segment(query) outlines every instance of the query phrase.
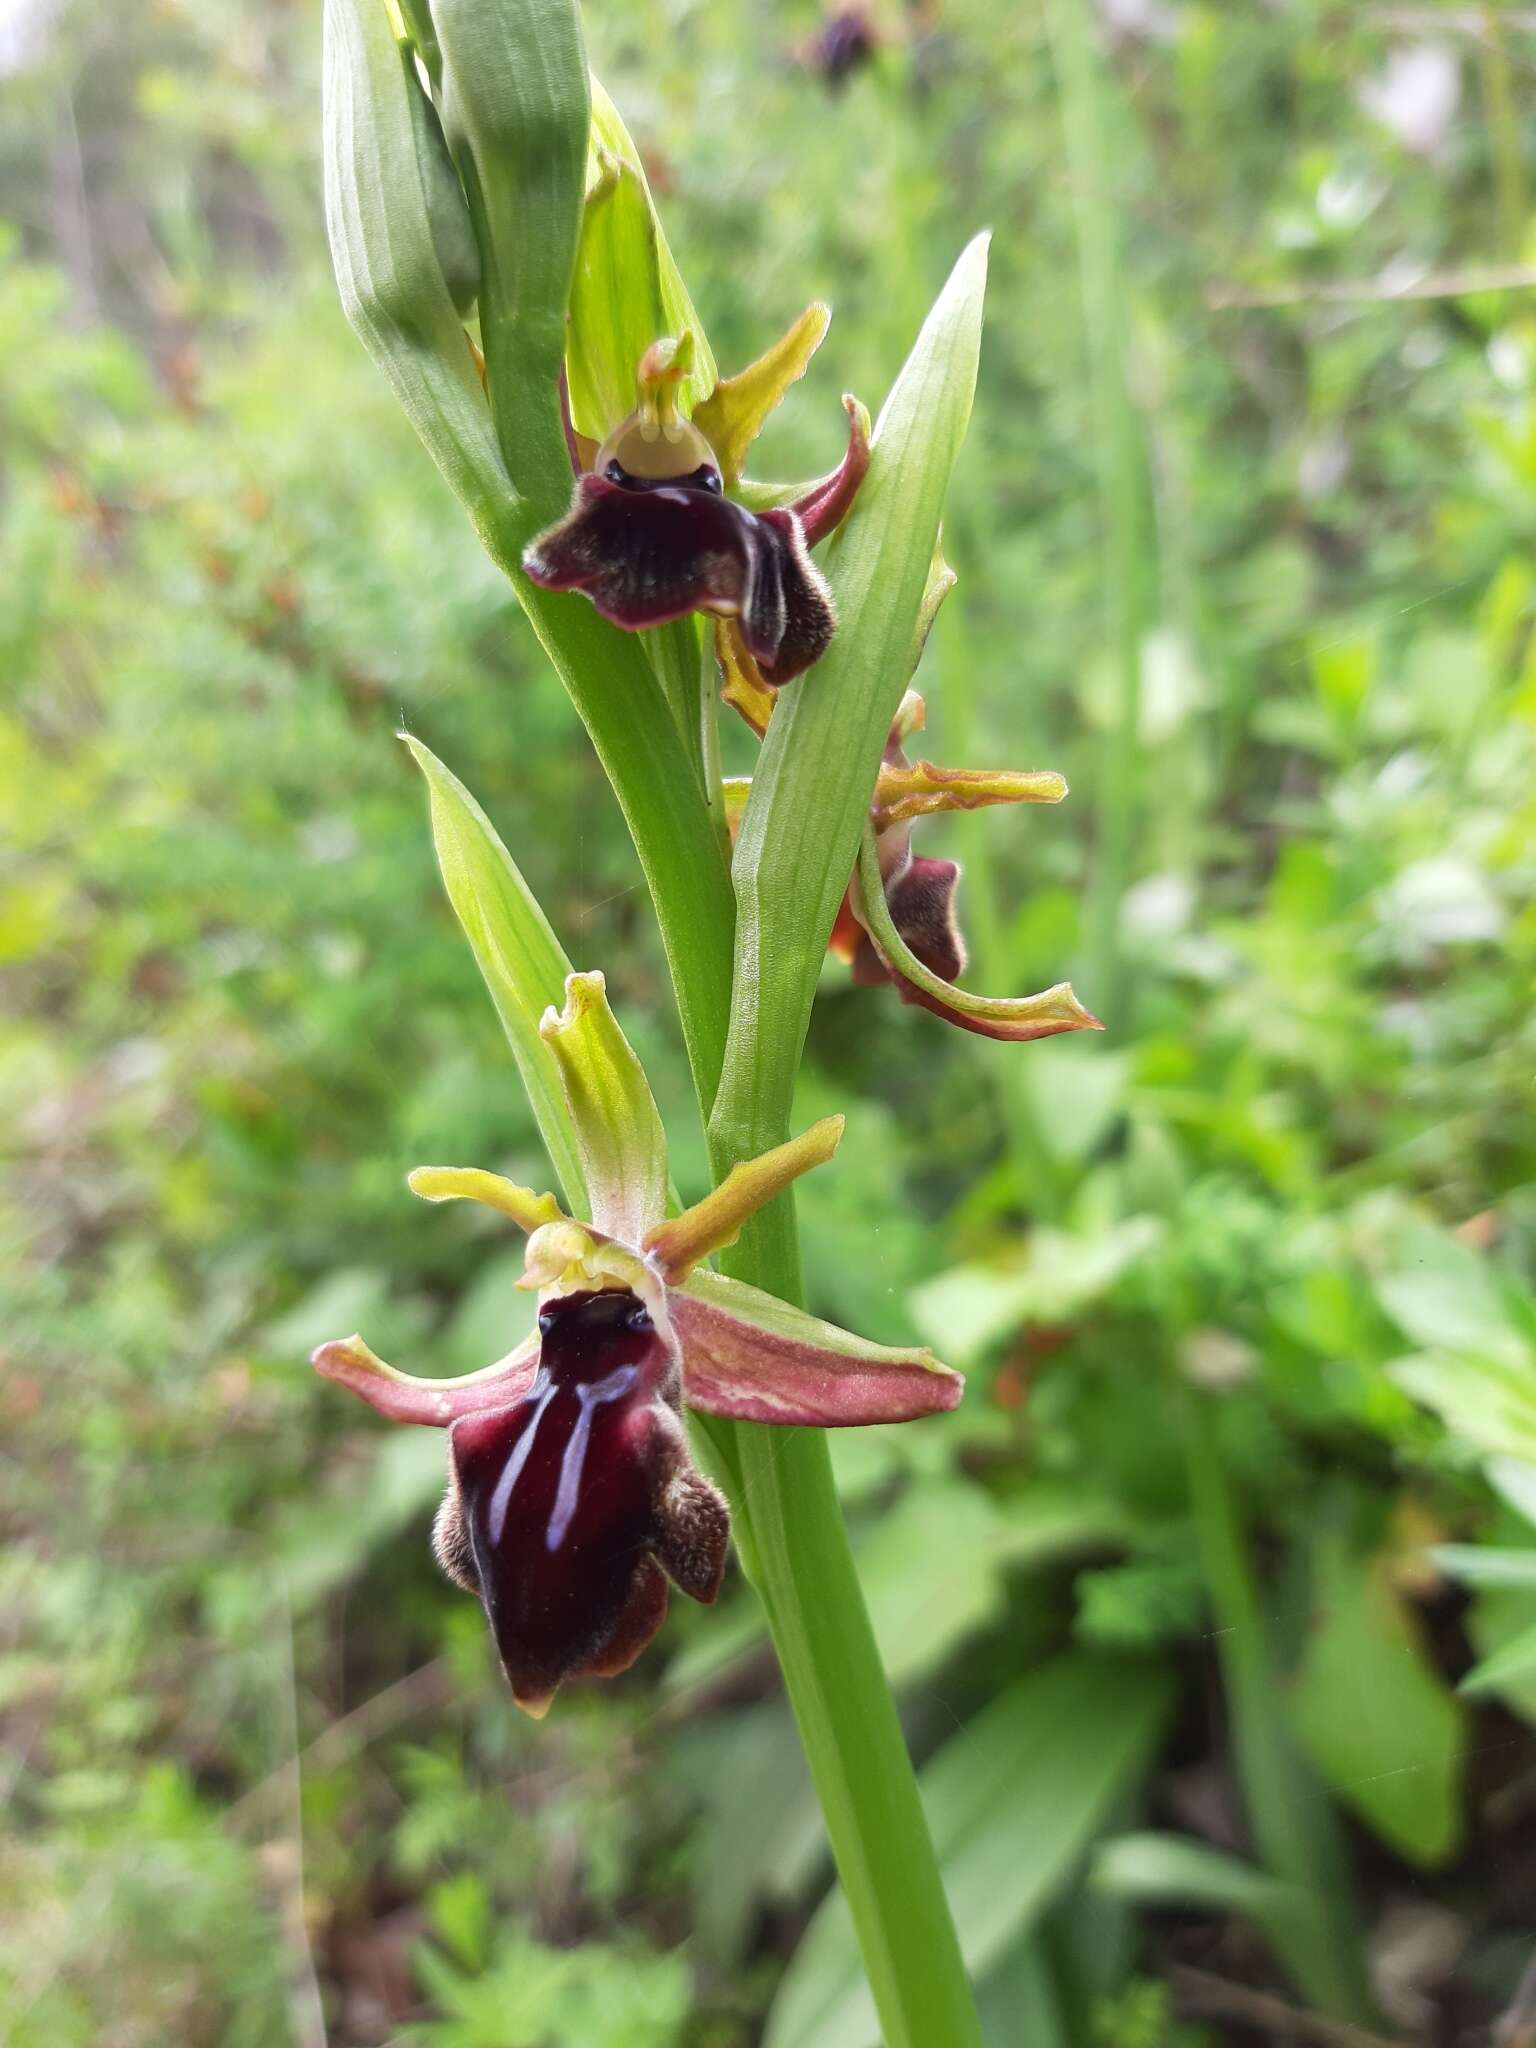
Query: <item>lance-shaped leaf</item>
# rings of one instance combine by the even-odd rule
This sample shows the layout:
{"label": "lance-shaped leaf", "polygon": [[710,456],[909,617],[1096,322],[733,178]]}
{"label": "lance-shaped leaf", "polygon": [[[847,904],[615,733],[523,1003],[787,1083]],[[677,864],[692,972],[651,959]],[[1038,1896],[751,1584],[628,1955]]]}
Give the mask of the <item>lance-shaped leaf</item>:
{"label": "lance-shaped leaf", "polygon": [[667,1172],[665,1133],[644,1071],[610,1010],[602,973],[568,974],[563,1012],[549,1007],[538,1026],[541,1038],[554,1055],[571,1118],[594,1224],[602,1231],[630,1245],[640,1244],[649,1225],[666,1212]]}
{"label": "lance-shaped leaf", "polygon": [[643,1247],[660,1268],[669,1285],[677,1284],[704,1258],[735,1243],[745,1221],[806,1172],[833,1158],[846,1125],[843,1115],[825,1117],[797,1138],[732,1168],[722,1183],[700,1202],[649,1231]]}
{"label": "lance-shaped leaf", "polygon": [[538,1026],[546,1009],[561,998],[571,967],[531,891],[479,804],[429,749],[409,735],[403,735],[429,787],[434,841],[445,888],[500,1016],[550,1160],[571,1209],[585,1214],[588,1192],[556,1061]]}
{"label": "lance-shaped leaf", "polygon": [[859,499],[830,542],[824,562],[838,608],[839,629],[809,686],[792,683],[773,713],[737,841],[734,865],[738,897],[735,989],[723,1078],[711,1122],[735,1144],[784,1129],[823,949],[855,863],[879,760],[906,683],[951,470],[969,414],[979,348],[987,243],[981,236],[966,249],[927,321],[877,423]]}
{"label": "lance-shaped leaf", "polygon": [[669,1290],[668,1307],[683,1352],[685,1400],[700,1411],[737,1420],[833,1427],[902,1420],[952,1409],[962,1396],[964,1380],[924,1348],[890,1348],[863,1340],[747,1284],[705,1271],[696,1271],[679,1287]]}
{"label": "lance-shaped leaf", "polygon": [[[517,501],[434,236],[434,199],[424,178],[413,92],[383,6],[376,0],[325,0],[323,146],[326,222],[338,287],[347,318],[385,375],[418,435],[466,510],[491,557],[509,569],[517,558],[508,526]],[[439,215],[445,194],[439,184],[435,196]]]}
{"label": "lance-shaped leaf", "polygon": [[713,445],[727,486],[734,485],[744,468],[748,451],[771,411],[779,404],[789,387],[801,377],[823,339],[831,319],[830,309],[823,302],[813,302],[766,352],[743,370],[716,383],[712,392],[694,410],[693,419]]}
{"label": "lance-shaped leaf", "polygon": [[1038,994],[1022,998],[990,998],[967,991],[931,972],[918,958],[895,925],[886,897],[874,832],[868,828],[861,843],[859,867],[859,915],[883,960],[892,971],[908,1000],[975,1034],[1017,1043],[1079,1029],[1103,1029],[1101,1022],[1079,1002],[1069,984],[1060,983]]}

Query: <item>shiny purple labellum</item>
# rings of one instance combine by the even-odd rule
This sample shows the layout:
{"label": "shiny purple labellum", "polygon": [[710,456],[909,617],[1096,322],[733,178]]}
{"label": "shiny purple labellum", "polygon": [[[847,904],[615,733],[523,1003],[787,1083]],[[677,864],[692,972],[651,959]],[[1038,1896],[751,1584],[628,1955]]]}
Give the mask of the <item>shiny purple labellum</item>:
{"label": "shiny purple labellum", "polygon": [[581,1292],[550,1302],[540,1314],[540,1366],[526,1395],[513,1405],[463,1416],[450,1428],[451,1484],[438,1527],[438,1553],[449,1572],[481,1594],[515,1698],[538,1713],[564,1679],[579,1675],[612,1675],[632,1662],[663,1620],[668,1599],[662,1565],[696,1598],[713,1599],[723,1569],[727,1527],[724,1503],[693,1469],[677,1414],[677,1370],[642,1303],[631,1292]]}
{"label": "shiny purple labellum", "polygon": [[609,461],[602,474],[579,477],[568,516],[532,542],[523,555],[525,572],[547,590],[579,590],[612,622],[629,631],[657,626],[699,610],[740,617],[744,640],[766,682],[781,685],[813,664],[831,641],[835,619],[825,584],[807,555],[804,527],[792,508],[754,513],[723,495],[718,472],[708,466],[671,480],[636,477]]}

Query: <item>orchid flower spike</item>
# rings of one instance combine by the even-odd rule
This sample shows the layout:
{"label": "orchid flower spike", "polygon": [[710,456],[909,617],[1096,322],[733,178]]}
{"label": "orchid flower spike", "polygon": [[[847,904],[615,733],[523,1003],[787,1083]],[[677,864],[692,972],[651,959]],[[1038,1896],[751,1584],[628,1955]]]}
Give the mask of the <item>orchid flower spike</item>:
{"label": "orchid flower spike", "polygon": [[609,1008],[601,974],[570,975],[563,1012],[547,1011],[540,1028],[560,1074],[587,1183],[590,1223],[566,1215],[555,1199],[476,1168],[418,1168],[409,1186],[426,1200],[471,1199],[501,1211],[528,1234],[522,1285],[539,1293],[538,1330],[496,1363],[458,1379],[415,1378],[382,1362],[358,1335],[320,1346],[313,1364],[390,1419],[449,1430],[449,1484],[434,1530],[435,1553],[449,1577],[482,1599],[517,1705],[540,1718],[565,1679],[617,1675],[634,1661],[666,1616],[668,1580],[699,1602],[714,1602],[724,1569],[730,1519],[724,1498],[695,1465],[682,1419],[683,1405],[729,1419],[826,1427],[904,1420],[953,1408],[964,1381],[927,1351],[873,1345],[704,1265],[755,1211],[836,1150],[844,1120],[832,1116],[759,1158],[739,1165],[699,1204],[668,1217],[665,1138],[647,1080]]}
{"label": "orchid flower spike", "polygon": [[637,406],[595,447],[568,433],[579,472],[568,513],[527,545],[522,562],[528,577],[546,589],[584,593],[602,615],[625,630],[642,630],[700,610],[716,616],[718,644],[728,645],[764,686],[777,687],[810,667],[826,651],[836,624],[831,594],[807,551],[841,521],[868,466],[868,420],[863,408],[845,398],[851,424],[848,451],[836,471],[778,504],[772,487],[744,487],[762,502],[756,510],[737,499],[747,447],[790,382],[800,375],[829,323],[826,307],[812,306],[764,357],[732,379],[721,380],[688,420],[679,411],[677,392],[694,359],[691,333],[654,342],[637,366]]}

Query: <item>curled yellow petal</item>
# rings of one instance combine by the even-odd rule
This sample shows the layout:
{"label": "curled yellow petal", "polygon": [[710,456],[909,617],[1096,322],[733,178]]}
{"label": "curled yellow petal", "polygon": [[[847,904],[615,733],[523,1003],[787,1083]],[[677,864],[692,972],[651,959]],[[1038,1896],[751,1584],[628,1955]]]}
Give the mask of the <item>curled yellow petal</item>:
{"label": "curled yellow petal", "polygon": [[436,1202],[458,1199],[471,1200],[494,1209],[511,1218],[524,1231],[530,1233],[564,1216],[553,1193],[539,1194],[500,1175],[483,1169],[425,1166],[414,1169],[407,1178],[411,1191],[425,1200]]}
{"label": "curled yellow petal", "polygon": [[701,1259],[734,1243],[744,1222],[801,1175],[832,1158],[841,1139],[846,1119],[839,1115],[820,1120],[801,1135],[755,1159],[737,1164],[717,1188],[696,1205],[650,1230],[643,1247],[670,1285],[676,1285]]}
{"label": "curled yellow petal", "polygon": [[977,1035],[1008,1041],[1024,1041],[1079,1029],[1103,1030],[1103,1024],[1079,1001],[1069,983],[1058,983],[1035,995],[1017,998],[990,998],[962,988],[933,973],[918,959],[895,925],[886,896],[874,829],[866,826],[861,842],[855,912],[888,970],[904,988],[906,999]]}
{"label": "curled yellow petal", "polygon": [[716,617],[714,623],[715,649],[723,678],[722,701],[736,711],[760,739],[764,737],[774,707],[775,693],[764,681],[745,643],[738,617]]}

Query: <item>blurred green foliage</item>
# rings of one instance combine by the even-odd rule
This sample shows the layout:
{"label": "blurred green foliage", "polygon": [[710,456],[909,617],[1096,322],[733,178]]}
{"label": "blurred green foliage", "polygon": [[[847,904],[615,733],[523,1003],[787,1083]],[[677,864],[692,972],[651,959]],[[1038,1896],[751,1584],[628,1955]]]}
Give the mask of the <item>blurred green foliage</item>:
{"label": "blurred green foliage", "polygon": [[[1475,288],[1525,251],[1536,36],[1448,27],[1434,48],[1458,95],[1427,141],[1391,71],[1415,37],[1383,9],[1107,6],[1093,52],[1104,150],[1091,193],[1064,168],[1060,21],[965,1],[882,17],[884,46],[835,94],[803,60],[810,8],[591,7],[593,50],[645,151],[685,273],[730,368],[821,294],[838,317],[812,373],[769,427],[764,471],[808,475],[836,456],[844,386],[876,403],[950,258],[977,224],[997,231],[982,388],[945,535],[960,576],[921,673],[935,758],[1062,768],[1075,792],[1061,812],[973,818],[923,841],[962,853],[977,985],[1010,992],[1106,964],[1088,923],[1118,721],[1131,850],[1110,938],[1119,1004],[1103,1042],[1014,1048],[964,1040],[828,967],[802,1091],[807,1115],[846,1109],[850,1141],[801,1204],[816,1305],[876,1338],[926,1337],[972,1376],[957,1416],[835,1443],[875,1620],[918,1747],[997,2044],[1272,2039],[1186,1979],[1307,1999],[1356,1965],[1402,2039],[1490,2021],[1512,1990],[1536,1892],[1528,1823],[1536,1705],[1536,1355],[1532,830],[1536,823],[1536,330],[1521,290]],[[0,2008],[16,2048],[409,2041],[440,2048],[732,2048],[751,2041],[827,1879],[819,1827],[749,1594],[685,1616],[628,1681],[571,1697],[537,1730],[510,1711],[473,1606],[437,1579],[424,1542],[441,1446],[381,1431],[305,1372],[307,1347],[362,1322],[388,1352],[463,1370],[501,1348],[521,1308],[501,1233],[409,1202],[403,1172],[426,1157],[542,1173],[514,1070],[437,886],[418,779],[392,731],[418,730],[484,802],[579,965],[601,965],[663,1097],[685,1189],[703,1174],[663,972],[624,832],[553,676],[335,308],[318,216],[316,8],[172,5],[17,14],[0,147],[0,731],[5,1557],[0,1564]],[[1077,251],[1086,206],[1114,228],[1126,350],[1141,636],[1135,730],[1115,689]],[[834,1902],[795,1953],[767,2037],[802,2048],[869,2042]],[[1295,1896],[1301,1871],[1339,1871],[1323,1934]],[[1404,1966],[1403,1898],[1440,1937]]]}

